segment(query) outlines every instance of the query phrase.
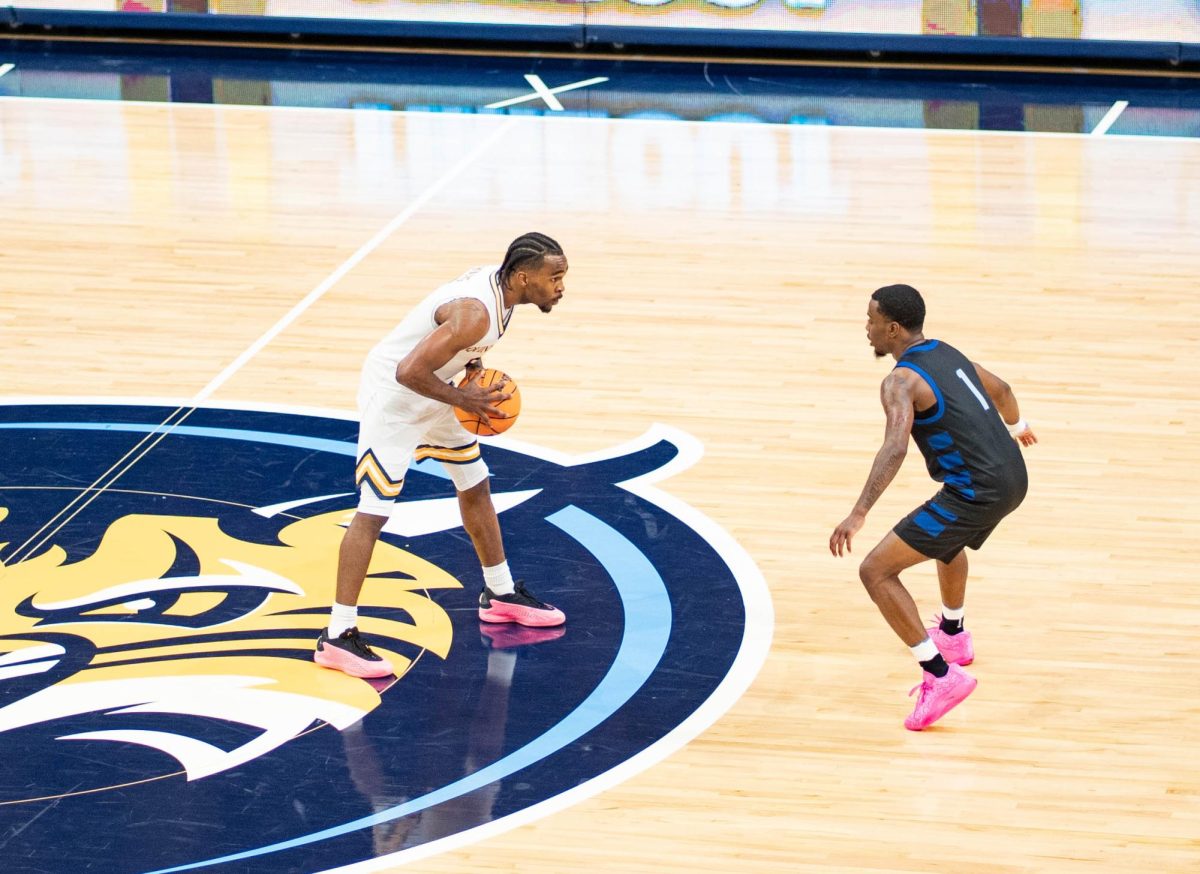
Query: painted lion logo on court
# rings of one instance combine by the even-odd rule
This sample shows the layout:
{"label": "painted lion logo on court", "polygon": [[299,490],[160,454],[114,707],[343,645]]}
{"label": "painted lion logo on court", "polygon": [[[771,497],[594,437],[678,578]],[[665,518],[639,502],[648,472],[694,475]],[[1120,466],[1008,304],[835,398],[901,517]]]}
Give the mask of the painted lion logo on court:
{"label": "painted lion logo on court", "polygon": [[6,856],[56,871],[89,866],[113,874],[167,874],[213,868],[270,874],[330,869],[366,859],[395,864],[478,836],[480,828],[558,809],[676,750],[723,712],[749,683],[771,644],[771,605],[761,574],[728,534],[654,484],[700,459],[702,444],[683,432],[657,425],[624,444],[582,456],[568,456],[506,437],[481,446],[514,575],[565,608],[567,626],[546,630],[482,622],[478,615],[479,559],[462,525],[452,480],[440,463],[415,462],[374,553],[357,614],[364,636],[394,664],[400,678],[366,682],[313,664],[312,651],[333,599],[339,547],[353,509],[357,423],[348,417],[300,411],[84,401],[0,402],[0,626],[0,827]]}
{"label": "painted lion logo on court", "polygon": [[[227,770],[274,749],[322,721],[343,729],[380,704],[379,692],[369,684],[320,668],[310,661],[315,638],[327,620],[345,511],[334,511],[289,523],[279,531],[277,544],[251,542],[227,535],[216,518],[130,514],[109,523],[95,551],[78,561],[59,545],[5,568],[0,589],[0,733],[41,726],[59,742],[104,740],[150,747],[178,761],[191,781]],[[391,660],[400,676],[422,652],[445,658],[451,643],[451,624],[445,612],[423,590],[459,587],[458,581],[432,564],[388,543],[379,543],[363,594],[361,627]],[[207,720],[242,730],[236,742],[210,743],[196,729]]]}

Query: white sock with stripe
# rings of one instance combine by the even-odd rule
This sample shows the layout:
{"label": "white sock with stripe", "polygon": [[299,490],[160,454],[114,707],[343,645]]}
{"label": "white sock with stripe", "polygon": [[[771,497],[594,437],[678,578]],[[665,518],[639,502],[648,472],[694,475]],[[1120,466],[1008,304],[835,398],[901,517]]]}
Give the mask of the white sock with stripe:
{"label": "white sock with stripe", "polygon": [[483,575],[486,587],[494,594],[499,595],[511,594],[514,590],[514,584],[508,563],[505,561],[497,565],[482,568]]}

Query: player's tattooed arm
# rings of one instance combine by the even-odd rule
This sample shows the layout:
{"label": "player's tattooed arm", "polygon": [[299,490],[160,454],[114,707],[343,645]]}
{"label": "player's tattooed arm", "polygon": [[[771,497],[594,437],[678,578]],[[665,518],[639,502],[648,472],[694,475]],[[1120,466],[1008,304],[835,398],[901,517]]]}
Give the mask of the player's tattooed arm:
{"label": "player's tattooed arm", "polygon": [[850,549],[852,538],[864,524],[867,514],[896,476],[906,455],[914,417],[913,393],[915,388],[909,370],[898,369],[893,371],[881,384],[881,400],[885,413],[886,420],[884,441],[877,453],[865,485],[851,513],[835,529],[830,539],[831,553],[839,556]]}
{"label": "player's tattooed arm", "polygon": [[897,474],[905,458],[914,418],[912,385],[906,370],[897,370],[888,376],[881,385],[881,401],[886,417],[884,442],[878,451],[866,483],[855,508],[865,516]]}

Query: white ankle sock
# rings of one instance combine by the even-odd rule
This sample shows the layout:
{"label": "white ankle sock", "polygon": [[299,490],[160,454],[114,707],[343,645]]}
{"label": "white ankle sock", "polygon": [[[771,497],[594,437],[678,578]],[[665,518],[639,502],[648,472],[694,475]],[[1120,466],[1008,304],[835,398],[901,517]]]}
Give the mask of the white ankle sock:
{"label": "white ankle sock", "polygon": [[328,631],[329,638],[339,637],[344,631],[357,625],[357,605],[348,606],[335,602],[332,607]]}
{"label": "white ankle sock", "polygon": [[939,655],[939,651],[937,647],[928,636],[922,642],[915,646],[909,647],[918,662],[930,661]]}
{"label": "white ankle sock", "polygon": [[946,607],[943,603],[942,608],[942,618],[953,621],[962,621],[965,611],[965,606],[957,609],[953,609]]}
{"label": "white ankle sock", "polygon": [[500,595],[511,594],[514,590],[514,584],[508,563],[505,561],[497,565],[482,568],[485,585],[493,594]]}

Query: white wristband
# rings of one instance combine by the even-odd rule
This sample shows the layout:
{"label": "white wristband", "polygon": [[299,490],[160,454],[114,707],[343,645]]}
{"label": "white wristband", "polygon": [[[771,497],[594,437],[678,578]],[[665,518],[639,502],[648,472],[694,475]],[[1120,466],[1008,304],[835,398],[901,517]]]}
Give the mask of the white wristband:
{"label": "white wristband", "polygon": [[1011,425],[1005,424],[1011,436],[1016,437],[1028,430],[1029,426],[1024,418],[1019,418],[1017,422]]}

